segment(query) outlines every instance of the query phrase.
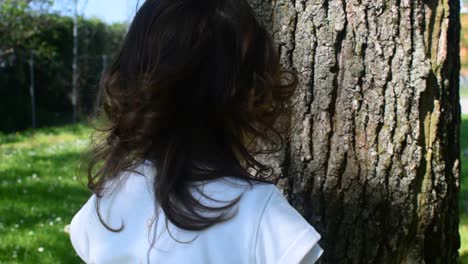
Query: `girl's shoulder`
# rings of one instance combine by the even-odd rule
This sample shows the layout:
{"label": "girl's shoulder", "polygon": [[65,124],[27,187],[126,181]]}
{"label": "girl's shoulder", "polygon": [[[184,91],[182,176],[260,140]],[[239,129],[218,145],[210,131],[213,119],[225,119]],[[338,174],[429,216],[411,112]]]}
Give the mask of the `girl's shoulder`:
{"label": "girl's shoulder", "polygon": [[226,224],[226,229],[247,230],[251,232],[244,232],[241,236],[245,236],[243,239],[245,244],[253,245],[253,252],[252,253],[255,263],[315,263],[317,259],[322,255],[323,249],[319,246],[318,242],[322,237],[316,230],[288,201],[278,187],[273,184],[263,183],[257,183],[251,186],[240,179],[231,178],[227,177],[207,184],[208,190],[218,194],[218,198],[227,197],[232,198],[237,194],[241,194],[242,198],[239,202],[239,209],[236,216],[231,223]]}
{"label": "girl's shoulder", "polygon": [[[239,245],[239,252],[244,246],[250,249],[248,263],[314,263],[323,252],[318,242],[321,237],[314,227],[309,224],[295,208],[291,206],[280,190],[273,184],[257,182],[251,185],[245,180],[232,177],[223,177],[216,180],[200,183],[193,188],[193,195],[206,206],[215,207],[223,206],[235,199],[240,198],[237,204],[232,209],[236,210],[235,216],[227,222],[220,223],[200,233],[201,237],[195,245],[204,245],[221,246],[221,238],[225,238],[231,250]],[[122,219],[129,224],[143,222],[139,220],[148,218],[147,212],[153,211],[154,201],[151,178],[155,171],[148,163],[136,168],[136,172],[127,173],[119,184],[110,184],[110,190],[102,198],[100,207],[104,220],[116,229],[120,226]],[[100,227],[95,209],[96,196],[93,195],[75,216],[70,226],[70,237],[77,252],[83,260],[91,258],[89,251],[90,243],[106,237],[107,231]],[[300,261],[307,258],[306,262]]]}

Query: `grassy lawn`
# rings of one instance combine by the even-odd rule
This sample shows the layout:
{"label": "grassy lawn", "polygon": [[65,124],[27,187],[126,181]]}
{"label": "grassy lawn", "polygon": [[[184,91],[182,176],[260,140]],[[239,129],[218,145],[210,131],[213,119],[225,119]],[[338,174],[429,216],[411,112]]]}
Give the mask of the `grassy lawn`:
{"label": "grassy lawn", "polygon": [[[468,99],[468,83],[460,83],[460,88],[459,90],[460,94],[460,98],[467,99]],[[468,21],[468,15],[467,17],[467,23]]]}
{"label": "grassy lawn", "polygon": [[467,99],[468,99],[468,88],[464,88],[466,89],[460,89],[460,98]]}
{"label": "grassy lawn", "polygon": [[88,144],[87,138],[90,130],[82,125],[75,125],[56,128],[41,129],[33,135],[31,131],[9,134],[0,134],[0,263],[82,263],[75,254],[64,228],[89,195],[84,184],[78,183],[75,173],[80,155]]}
{"label": "grassy lawn", "polygon": [[[70,244],[68,235],[63,228],[70,222],[73,215],[88,198],[90,194],[85,187],[85,178],[81,183],[76,177],[76,170],[80,155],[87,147],[90,129],[82,124],[60,127],[40,129],[34,134],[30,131],[8,134],[0,134],[0,263],[81,263]],[[460,263],[468,264],[468,208],[468,190],[468,158],[461,153],[462,165],[460,203],[461,223],[459,228],[462,242],[460,250],[461,259]],[[461,136],[461,151],[468,149],[468,117],[466,113],[463,117]]]}
{"label": "grassy lawn", "polygon": [[468,150],[468,114],[464,114],[462,117],[462,125],[460,137],[461,151],[461,170],[460,181],[461,185],[460,198],[460,223],[459,230],[461,237],[461,247],[459,251],[461,258],[459,263],[468,264],[468,156],[463,155],[464,150]]}

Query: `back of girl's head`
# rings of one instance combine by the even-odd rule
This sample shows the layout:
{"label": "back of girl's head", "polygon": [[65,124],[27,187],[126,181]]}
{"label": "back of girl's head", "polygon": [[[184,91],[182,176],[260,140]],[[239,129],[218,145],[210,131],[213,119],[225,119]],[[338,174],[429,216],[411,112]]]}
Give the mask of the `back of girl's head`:
{"label": "back of girl's head", "polygon": [[119,53],[102,78],[101,83],[105,95],[103,109],[107,127],[99,130],[105,133],[105,139],[94,147],[93,155],[88,165],[88,187],[100,196],[107,181],[116,177],[119,172],[145,160],[153,161],[158,171],[155,186],[156,199],[163,209],[168,219],[179,227],[192,230],[203,229],[223,220],[224,214],[220,213],[219,217],[209,218],[187,212],[203,208],[191,195],[189,182],[214,179],[228,176],[251,180],[265,181],[265,173],[270,168],[254,159],[254,155],[263,151],[254,144],[259,140],[273,143],[275,150],[267,149],[262,152],[278,151],[282,145],[282,137],[274,127],[275,120],[284,110],[297,82],[296,74],[281,69],[276,48],[268,32],[257,19],[247,0],[147,0],[136,14]]}

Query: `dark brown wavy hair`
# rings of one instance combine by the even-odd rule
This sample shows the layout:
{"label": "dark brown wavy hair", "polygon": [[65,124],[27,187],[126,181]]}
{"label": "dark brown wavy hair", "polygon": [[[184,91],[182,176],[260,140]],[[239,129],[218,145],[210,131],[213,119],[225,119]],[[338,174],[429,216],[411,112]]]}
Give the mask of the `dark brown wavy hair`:
{"label": "dark brown wavy hair", "polygon": [[[116,230],[104,223],[99,212],[99,199],[103,197],[105,183],[118,179],[119,172],[126,171],[148,160],[155,164],[157,175],[154,185],[155,200],[161,207],[169,221],[178,227],[187,230],[203,230],[217,223],[230,219],[225,212],[239,201],[240,196],[225,206],[212,208],[201,203],[193,197],[190,188],[194,182],[218,179],[228,176],[246,180],[249,184],[269,181],[272,171],[270,167],[256,160],[255,154],[278,152],[283,146],[283,138],[275,126],[278,116],[288,110],[288,101],[297,86],[297,74],[281,67],[277,48],[267,30],[257,19],[247,0],[147,0],[138,11],[130,27],[119,53],[101,78],[101,88],[105,94],[100,119],[105,121],[95,128],[103,137],[94,143],[87,162],[88,187],[97,197],[97,213],[102,224],[111,231],[118,232],[124,228],[124,224]],[[210,217],[202,215],[206,211],[219,213]],[[260,148],[258,142],[267,142],[268,148]]]}

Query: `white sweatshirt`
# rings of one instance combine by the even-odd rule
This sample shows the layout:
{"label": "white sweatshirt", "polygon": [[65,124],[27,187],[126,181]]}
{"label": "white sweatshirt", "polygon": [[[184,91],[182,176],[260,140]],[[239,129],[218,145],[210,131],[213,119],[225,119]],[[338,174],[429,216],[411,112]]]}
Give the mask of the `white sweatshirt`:
{"label": "white sweatshirt", "polygon": [[[73,218],[70,225],[70,237],[72,245],[82,260],[86,263],[106,264],[141,263],[161,263],[176,264],[189,263],[200,264],[221,263],[225,264],[260,263],[315,263],[324,251],[318,243],[321,236],[288,202],[276,186],[263,183],[251,185],[252,187],[238,179],[227,177],[215,181],[203,182],[201,189],[205,194],[217,200],[228,202],[242,194],[241,199],[233,210],[238,209],[236,215],[229,221],[217,224],[203,231],[188,231],[177,228],[169,222],[170,235],[166,229],[164,212],[155,204],[152,186],[156,171],[151,162],[148,161],[134,169],[144,175],[127,171],[122,174],[123,178],[122,184],[113,186],[109,184],[110,192],[106,192],[100,202],[100,213],[105,223],[116,230],[124,223],[124,228],[121,232],[115,233],[108,230],[100,223],[95,208],[96,196],[92,195],[86,203]],[[194,192],[195,196],[204,204],[214,207],[225,205],[205,198]],[[158,214],[154,218],[157,208]]]}

